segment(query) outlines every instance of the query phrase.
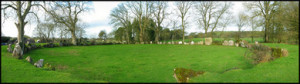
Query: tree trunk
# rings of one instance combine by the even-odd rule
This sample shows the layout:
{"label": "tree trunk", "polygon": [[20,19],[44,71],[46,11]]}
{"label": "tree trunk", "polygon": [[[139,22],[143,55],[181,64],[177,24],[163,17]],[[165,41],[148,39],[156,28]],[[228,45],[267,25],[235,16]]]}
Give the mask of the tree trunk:
{"label": "tree trunk", "polygon": [[76,34],[75,36],[75,31],[71,31],[72,37],[72,43],[73,45],[77,45]]}
{"label": "tree trunk", "polygon": [[184,18],[182,18],[182,23],[183,33],[182,31],[183,35],[183,40],[182,41],[184,45],[184,36],[185,38],[184,33],[184,28],[185,30],[184,25]]}
{"label": "tree trunk", "polygon": [[139,37],[140,43],[144,42],[143,41],[143,30],[141,22],[141,18],[140,16],[139,21],[140,30]]}
{"label": "tree trunk", "polygon": [[160,30],[156,29],[155,42],[156,43],[158,44],[159,40],[159,31]]}
{"label": "tree trunk", "polygon": [[269,24],[267,20],[266,23],[265,28],[264,39],[265,37],[264,41],[265,40],[264,42],[268,42],[269,38],[268,40],[268,30],[269,26],[268,28]]}

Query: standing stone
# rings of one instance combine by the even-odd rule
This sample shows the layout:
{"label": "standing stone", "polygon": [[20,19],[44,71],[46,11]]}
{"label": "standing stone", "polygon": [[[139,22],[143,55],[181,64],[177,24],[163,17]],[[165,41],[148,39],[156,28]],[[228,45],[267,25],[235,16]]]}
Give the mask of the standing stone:
{"label": "standing stone", "polygon": [[190,44],[193,45],[194,45],[194,42],[192,40]]}
{"label": "standing stone", "polygon": [[26,59],[28,62],[32,64],[33,62],[31,57],[29,56],[27,56]]}
{"label": "standing stone", "polygon": [[150,41],[150,44],[152,44],[152,41]]}
{"label": "standing stone", "polygon": [[174,44],[174,41],[170,42],[173,44]]}
{"label": "standing stone", "polygon": [[23,52],[19,44],[17,42],[13,51],[13,57],[20,59],[22,58],[23,54]]}
{"label": "standing stone", "polygon": [[240,42],[241,47],[245,47],[245,45],[243,41]]}
{"label": "standing stone", "polygon": [[205,45],[211,45],[212,43],[212,38],[210,37],[206,38],[205,39]]}
{"label": "standing stone", "polygon": [[202,45],[203,45],[203,41],[200,41],[199,44]]}
{"label": "standing stone", "polygon": [[258,41],[255,41],[255,45],[258,45]]}
{"label": "standing stone", "polygon": [[283,56],[285,57],[288,56],[288,52],[287,49],[281,49],[282,55]]}
{"label": "standing stone", "polygon": [[234,41],[232,40],[231,39],[228,43],[229,46],[233,46],[234,45]]}
{"label": "standing stone", "polygon": [[179,44],[182,44],[182,41],[179,41]]}
{"label": "standing stone", "polygon": [[171,44],[171,42],[168,42],[168,44]]}
{"label": "standing stone", "polygon": [[239,47],[239,44],[237,43],[234,44],[236,45],[234,46]]}
{"label": "standing stone", "polygon": [[8,44],[7,52],[8,51],[10,53],[12,53],[13,52],[11,44]]}
{"label": "standing stone", "polygon": [[43,61],[45,60],[41,59],[35,63],[34,62],[34,66],[39,67],[37,68],[41,68],[43,65]]}
{"label": "standing stone", "polygon": [[222,45],[227,46],[229,44],[227,40],[225,40]]}
{"label": "standing stone", "polygon": [[189,43],[184,42],[184,45],[187,45]]}

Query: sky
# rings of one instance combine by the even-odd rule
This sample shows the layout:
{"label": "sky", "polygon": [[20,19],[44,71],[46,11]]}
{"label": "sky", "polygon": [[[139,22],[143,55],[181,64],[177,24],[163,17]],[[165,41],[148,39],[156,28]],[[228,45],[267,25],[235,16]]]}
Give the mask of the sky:
{"label": "sky", "polygon": [[[92,10],[88,12],[82,13],[80,17],[82,21],[88,25],[88,26],[86,29],[85,27],[86,35],[85,37],[92,38],[96,38],[98,37],[98,33],[102,30],[104,30],[108,33],[112,32],[112,31],[117,28],[113,28],[113,25],[109,24],[110,18],[109,20],[109,15],[112,9],[116,7],[117,7],[118,4],[123,2],[125,1],[93,1],[93,6],[92,6],[94,10]],[[17,21],[12,18],[5,20],[4,25],[3,22],[3,15],[1,15],[1,24],[2,34],[3,32],[4,36],[17,37],[17,29],[15,25],[13,24]],[[204,32],[204,30],[201,30],[193,20],[192,21],[193,15],[191,12],[191,17],[188,18],[190,25],[189,24],[185,32],[191,33],[192,32]],[[243,2],[239,1],[232,1],[233,5],[231,9],[232,12],[235,17],[240,11],[244,11],[244,9],[242,5]],[[36,25],[33,21],[32,23],[26,25],[25,28],[25,35],[32,37],[34,36],[33,31],[37,24]],[[232,24],[228,25],[225,31],[237,31],[237,28],[235,24]],[[174,5],[173,4],[174,1],[169,1],[169,7],[168,12],[172,12],[171,11],[176,9]],[[170,16],[170,18],[173,18],[173,16]],[[180,21],[180,19],[178,23],[182,22]]]}

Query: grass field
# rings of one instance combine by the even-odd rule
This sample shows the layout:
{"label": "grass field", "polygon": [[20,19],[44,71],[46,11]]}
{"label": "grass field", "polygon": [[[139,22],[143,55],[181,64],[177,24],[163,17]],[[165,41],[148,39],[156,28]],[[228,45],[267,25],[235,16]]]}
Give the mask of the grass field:
{"label": "grass field", "polygon": [[[203,41],[206,39],[202,38],[196,38],[190,39],[186,38],[185,41],[185,42],[189,42],[193,41],[196,42]],[[235,39],[233,38],[227,38],[229,39],[221,38],[213,38],[212,37],[213,41],[218,41],[231,40],[235,41]],[[250,38],[241,38],[241,39],[246,41],[250,43],[255,43],[251,41],[253,40]],[[254,41],[258,41],[258,42],[262,43],[263,42],[263,38],[253,38]],[[174,40],[172,41],[182,41],[182,39],[177,39],[179,40]],[[172,40],[168,40],[168,41],[165,42],[171,42]]]}
{"label": "grass field", "polygon": [[[254,66],[244,59],[243,55],[246,50],[246,48],[213,45],[209,46],[201,45],[157,45],[146,44],[144,45],[109,45],[87,46],[71,46],[67,47],[45,48],[34,50],[24,55],[25,57],[30,56],[34,59],[34,63],[39,59],[44,59],[45,63],[49,63],[55,65],[65,66],[65,69],[58,69],[55,71],[48,71],[40,68],[36,68],[24,60],[19,60],[12,58],[10,54],[7,53],[6,46],[1,46],[1,83],[8,82],[158,82],[163,83],[176,82],[173,76],[173,69],[178,67],[206,71],[206,73],[196,78],[192,78],[190,82],[299,82],[299,76],[298,57],[299,59],[298,45],[274,44],[264,44],[269,46],[287,48],[290,56],[277,59],[275,61],[264,63]],[[240,69],[222,73],[224,70],[238,66]]]}

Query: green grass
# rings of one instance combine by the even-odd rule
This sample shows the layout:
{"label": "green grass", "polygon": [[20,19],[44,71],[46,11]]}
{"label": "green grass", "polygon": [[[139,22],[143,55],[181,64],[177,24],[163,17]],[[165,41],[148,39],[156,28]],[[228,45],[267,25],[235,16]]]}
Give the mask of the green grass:
{"label": "green grass", "polygon": [[279,47],[287,49],[289,53],[289,57],[283,57],[267,63],[262,63],[257,65],[250,69],[246,69],[234,70],[223,74],[215,73],[206,73],[203,75],[192,79],[192,82],[255,82],[291,82],[296,83],[294,82],[299,82],[299,46],[297,45],[293,45],[279,44],[267,43],[269,44],[264,44],[271,47]]}
{"label": "green grass", "polygon": [[[244,59],[243,55],[247,48],[234,47],[232,46],[221,46],[213,45],[209,46],[203,45],[156,45],[146,44],[144,45],[109,45],[87,46],[71,46],[67,47],[45,48],[33,50],[23,56],[31,56],[35,62],[39,59],[44,59],[44,61],[54,65],[60,65],[68,67],[62,70],[50,71],[34,67],[24,60],[18,60],[13,58],[8,54],[6,52],[6,46],[1,46],[1,51],[5,54],[1,54],[1,68],[2,66],[1,72],[2,82],[40,82],[39,79],[43,82],[123,82],[164,82],[162,83],[176,82],[173,76],[173,72],[174,68],[185,68],[199,71],[199,70],[207,72],[203,75],[192,79],[191,82],[299,82],[298,61],[299,52],[298,51],[299,45],[273,44],[265,44],[269,46],[277,46],[287,48],[289,52],[289,57],[280,58],[268,63],[264,63],[257,66],[252,65]],[[234,67],[238,67],[243,69],[230,71],[222,74],[223,71]]]}
{"label": "green grass", "polygon": [[[192,41],[197,42],[206,40],[203,38],[194,38],[192,39],[185,39],[185,42],[189,42]],[[213,41],[219,41],[230,40],[234,40],[235,42],[235,39],[233,38],[227,38],[229,39],[221,38],[213,38]],[[255,43],[253,42],[252,41],[252,39],[250,38],[241,38],[241,39],[249,42],[250,43]],[[254,41],[257,41],[261,43],[262,41],[263,43],[263,38],[253,38],[253,40]],[[179,40],[174,40],[172,41],[182,41],[182,39],[177,39]],[[168,40],[168,41],[165,42],[171,42],[172,40]]]}

